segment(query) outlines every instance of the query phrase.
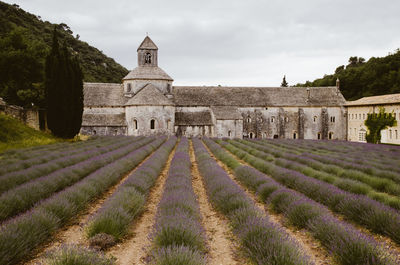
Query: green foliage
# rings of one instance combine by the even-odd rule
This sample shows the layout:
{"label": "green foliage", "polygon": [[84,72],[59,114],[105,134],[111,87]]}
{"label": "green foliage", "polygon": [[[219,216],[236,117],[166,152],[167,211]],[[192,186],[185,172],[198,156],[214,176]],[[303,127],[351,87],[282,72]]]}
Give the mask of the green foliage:
{"label": "green foliage", "polygon": [[43,66],[44,57],[47,51],[46,46],[37,41],[30,41],[25,37],[27,34],[27,30],[17,27],[4,37],[0,39],[0,97],[4,97],[7,103],[22,106],[31,106],[31,104],[40,105],[43,103],[43,87],[40,82],[43,80],[44,67]]}
{"label": "green foliage", "polygon": [[383,130],[387,128],[388,127],[392,127],[397,125],[397,121],[392,113],[385,113],[385,109],[382,107],[383,108],[379,108],[379,113],[374,113],[368,114],[368,116],[364,123],[367,127],[368,128],[368,132],[366,136],[366,139],[368,143],[380,143],[381,137],[381,130]]}
{"label": "green foliage", "polygon": [[0,1],[0,97],[3,97],[8,103],[23,106],[29,106],[33,103],[38,106],[44,107],[44,69],[46,56],[51,47],[52,39],[52,32],[55,25],[59,29],[59,41],[65,44],[79,60],[82,66],[83,78],[85,82],[121,82],[121,79],[129,72],[124,67],[116,63],[113,59],[106,56],[99,50],[80,40],[78,34],[75,38],[71,29],[66,24],[62,23],[58,25],[46,21],[42,21],[40,17],[24,11],[16,5],[10,5]]}
{"label": "green foliage", "polygon": [[57,31],[55,27],[53,35],[53,43],[51,51],[46,60],[45,83],[46,96],[47,118],[48,127],[54,135],[64,138],[73,138],[79,131],[81,126],[83,109],[83,86],[81,69],[76,57],[72,58],[70,53],[66,47],[59,47]]}
{"label": "green foliage", "polygon": [[288,84],[286,80],[286,76],[284,74],[283,80],[281,84],[281,87],[288,87]]}
{"label": "green foliage", "polygon": [[308,81],[304,84],[298,84],[295,86],[335,86],[337,77],[340,79],[340,89],[344,96],[348,100],[354,100],[363,97],[396,93],[400,93],[400,51],[398,48],[396,52],[385,57],[380,58],[372,57],[366,63],[364,58],[360,57],[350,57],[347,67],[343,65],[336,68],[335,73],[330,75],[326,75],[322,78],[317,79],[312,82]]}
{"label": "green foliage", "polygon": [[0,152],[2,152],[9,149],[27,147],[48,144],[59,142],[60,140],[47,133],[36,130],[27,126],[21,122],[9,116],[0,113]]}

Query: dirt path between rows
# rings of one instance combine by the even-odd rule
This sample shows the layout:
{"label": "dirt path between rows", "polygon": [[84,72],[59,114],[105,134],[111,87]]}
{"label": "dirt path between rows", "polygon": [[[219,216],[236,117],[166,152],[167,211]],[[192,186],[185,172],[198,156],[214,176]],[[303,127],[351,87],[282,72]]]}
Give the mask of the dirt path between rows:
{"label": "dirt path between rows", "polygon": [[155,186],[151,190],[148,197],[144,212],[132,225],[129,232],[132,236],[128,239],[110,249],[107,253],[115,257],[117,265],[132,265],[147,264],[147,261],[151,247],[151,242],[148,235],[151,233],[155,220],[156,211],[163,192],[164,186],[173,156],[174,156],[177,145],[176,145],[170,154],[164,168],[156,182]]}
{"label": "dirt path between rows", "polygon": [[203,186],[202,178],[199,172],[197,162],[195,158],[192,141],[190,141],[190,158],[192,165],[192,182],[193,188],[198,200],[200,208],[200,212],[202,217],[202,224],[206,232],[208,242],[209,250],[207,254],[208,264],[213,265],[236,265],[243,265],[247,263],[243,258],[238,255],[238,246],[233,242],[237,242],[229,227],[228,220],[220,214],[215,211],[214,210],[208,200],[204,185]]}
{"label": "dirt path between rows", "polygon": [[[270,221],[282,227],[282,228],[289,236],[293,238],[311,259],[316,265],[327,265],[336,264],[333,259],[333,258],[328,252],[321,244],[321,243],[313,238],[307,230],[303,229],[300,230],[294,227],[287,224],[283,215],[274,213],[269,209],[264,204],[260,202],[257,196],[251,191],[246,188],[246,187],[236,180],[232,170],[214,156],[210,149],[204,144],[213,159],[226,171],[229,176],[238,186],[242,188],[260,210],[266,213]],[[240,164],[247,165],[247,163],[241,160],[234,156]]]}
{"label": "dirt path between rows", "polygon": [[129,176],[131,174],[141,165],[148,159],[149,159],[154,152],[152,152],[137,166],[123,177],[120,181],[105,192],[100,199],[97,200],[92,203],[83,214],[78,217],[75,222],[61,230],[55,237],[51,242],[44,246],[42,250],[31,261],[24,263],[27,265],[34,265],[43,264],[44,254],[49,251],[59,247],[62,245],[69,244],[88,246],[89,244],[84,231],[85,227],[90,219],[103,204],[115,191],[122,183],[124,183]]}

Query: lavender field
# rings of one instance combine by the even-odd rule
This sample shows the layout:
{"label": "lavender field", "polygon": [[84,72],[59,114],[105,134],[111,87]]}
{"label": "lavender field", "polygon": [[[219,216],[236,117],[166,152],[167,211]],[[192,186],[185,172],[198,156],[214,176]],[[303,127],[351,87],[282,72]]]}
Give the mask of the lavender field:
{"label": "lavender field", "polygon": [[81,142],[56,144],[3,153],[0,157],[0,264],[221,264],[269,264],[273,265],[330,264],[356,265],[373,264],[400,264],[400,146],[362,144],[336,141],[196,139],[154,136],[150,137],[97,137]]}

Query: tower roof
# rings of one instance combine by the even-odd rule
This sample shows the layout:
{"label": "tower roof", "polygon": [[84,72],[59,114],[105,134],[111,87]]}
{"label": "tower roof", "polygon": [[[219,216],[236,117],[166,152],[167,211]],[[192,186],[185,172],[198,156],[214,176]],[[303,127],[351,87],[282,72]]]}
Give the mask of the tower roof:
{"label": "tower roof", "polygon": [[155,44],[150,38],[151,37],[147,36],[145,38],[140,45],[137,50],[137,51],[141,49],[147,49],[154,50],[158,50],[158,48]]}

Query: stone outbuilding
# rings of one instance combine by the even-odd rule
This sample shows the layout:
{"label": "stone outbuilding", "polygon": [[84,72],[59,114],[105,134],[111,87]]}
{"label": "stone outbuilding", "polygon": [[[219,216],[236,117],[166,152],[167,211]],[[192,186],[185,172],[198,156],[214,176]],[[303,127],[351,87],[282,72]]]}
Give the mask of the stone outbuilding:
{"label": "stone outbuilding", "polygon": [[338,139],[343,140],[347,139],[345,100],[340,91],[338,85],[333,87],[235,87],[213,86],[173,86],[173,79],[163,70],[158,65],[158,48],[152,40],[147,36],[137,49],[138,59],[138,66],[122,79],[122,84],[84,83],[84,112],[81,133],[88,134],[115,135],[174,135],[243,138]]}
{"label": "stone outbuilding", "polygon": [[368,114],[374,113],[378,113],[380,107],[384,107],[386,113],[392,113],[397,121],[397,125],[381,131],[381,143],[400,144],[400,122],[398,121],[400,117],[400,94],[391,94],[387,95],[366,97],[353,101],[348,101],[346,105],[348,116],[348,141],[366,142],[366,138],[367,128],[364,124]]}

